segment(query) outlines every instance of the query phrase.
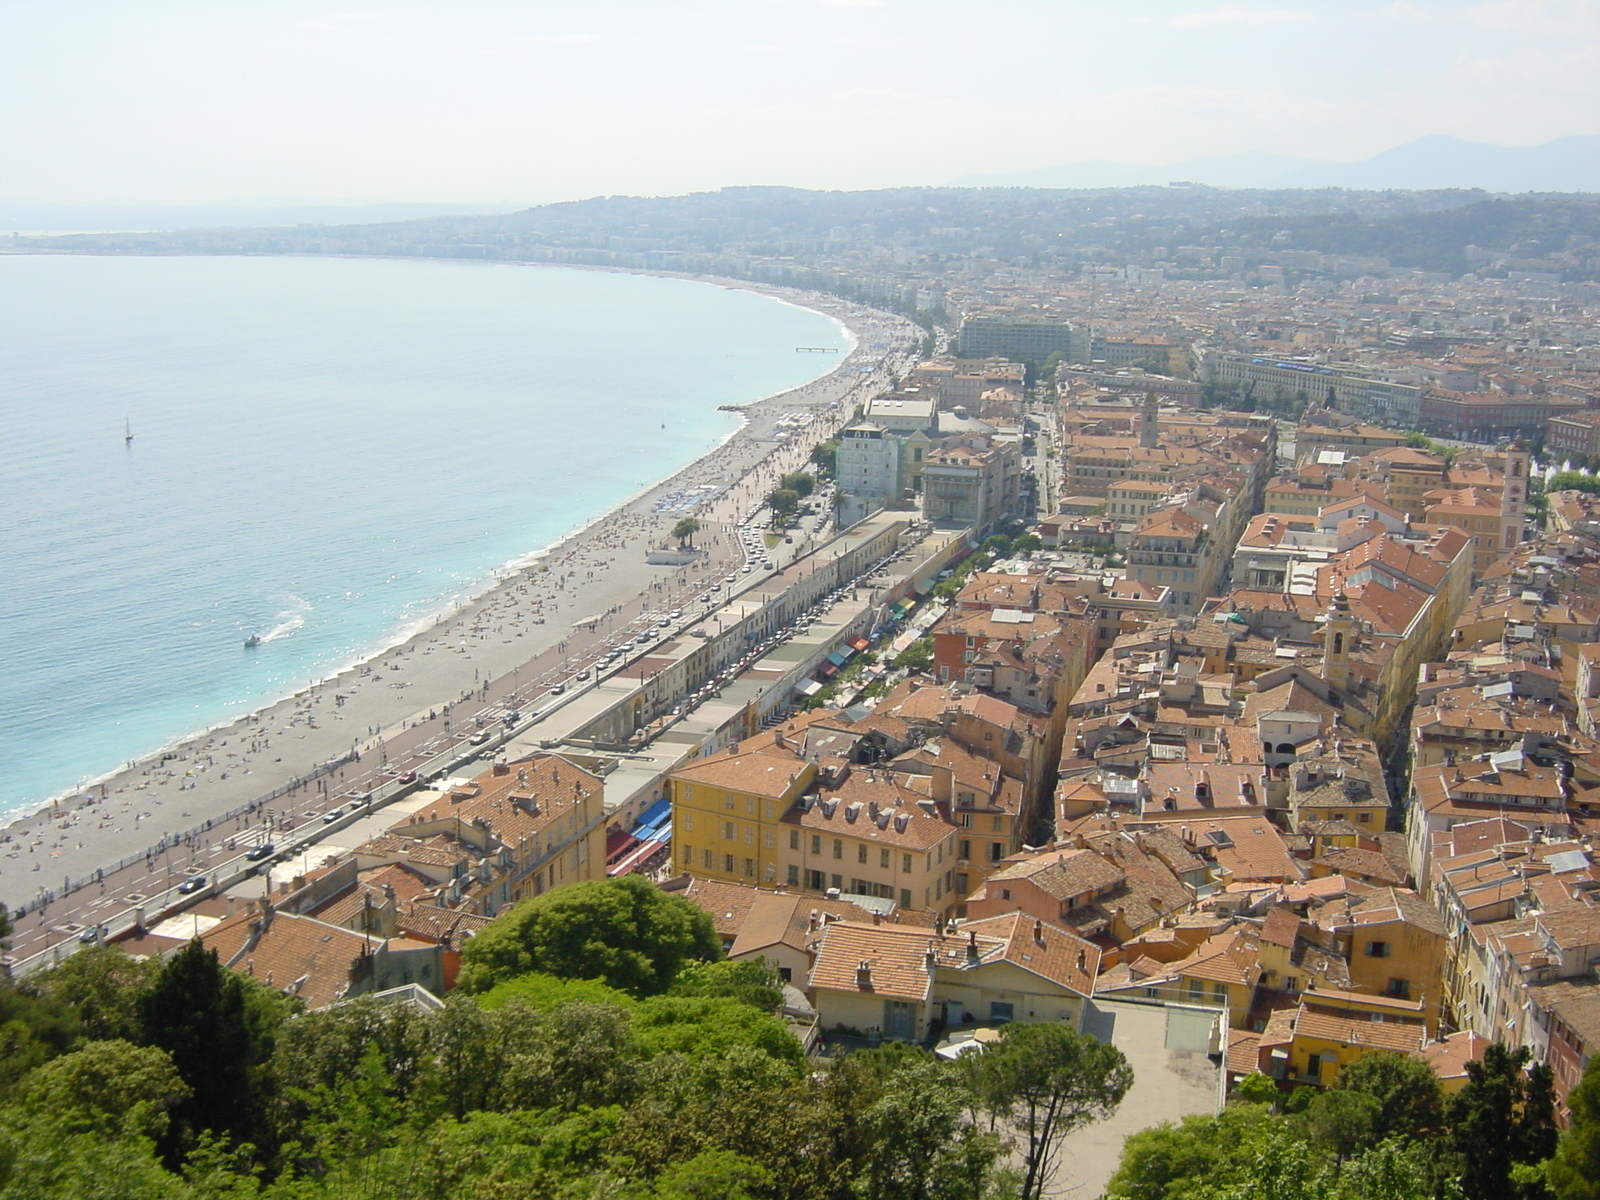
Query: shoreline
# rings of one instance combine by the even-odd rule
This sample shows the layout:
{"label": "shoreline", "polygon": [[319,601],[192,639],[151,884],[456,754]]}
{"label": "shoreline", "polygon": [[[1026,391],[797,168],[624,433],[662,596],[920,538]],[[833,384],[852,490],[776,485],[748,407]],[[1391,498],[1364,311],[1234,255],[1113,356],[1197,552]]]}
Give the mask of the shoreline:
{"label": "shoreline", "polygon": [[[883,387],[880,372],[898,354],[908,356],[917,328],[898,316],[819,293],[679,272],[620,272],[683,279],[750,291],[829,317],[853,343],[831,370],[805,383],[734,407],[739,425],[698,457],[600,512],[546,545],[515,556],[369,650],[288,692],[223,721],[189,732],[84,783],[70,786],[0,826],[0,895],[9,906],[33,908],[57,886],[184,839],[231,811],[317,774],[320,765],[375,750],[503,676],[511,676],[574,639],[579,620],[610,625],[610,614],[658,590],[665,597],[673,578],[692,591],[723,568],[714,552],[690,569],[648,565],[644,557],[676,519],[690,510],[703,521],[706,546],[733,544],[729,510],[761,496],[762,467],[787,447],[810,448],[821,432],[774,440],[774,426],[787,411],[808,413],[808,431],[828,421],[864,385]],[[515,635],[488,646],[490,620],[517,625]],[[399,695],[374,697],[372,685],[393,675],[411,677],[388,683]],[[683,492],[711,487],[684,509]],[[678,498],[674,511],[655,511],[658,500]],[[324,789],[345,770],[325,772]],[[334,722],[344,722],[354,733],[338,733]],[[285,737],[307,744],[280,748]],[[317,712],[332,697],[335,711]],[[890,344],[873,352],[872,340]]]}

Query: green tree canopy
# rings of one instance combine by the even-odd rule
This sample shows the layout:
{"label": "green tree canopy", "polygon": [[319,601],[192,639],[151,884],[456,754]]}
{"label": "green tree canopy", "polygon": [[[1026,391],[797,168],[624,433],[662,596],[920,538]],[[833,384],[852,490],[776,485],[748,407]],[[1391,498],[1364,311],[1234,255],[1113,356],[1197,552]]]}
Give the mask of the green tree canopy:
{"label": "green tree canopy", "polygon": [[127,1135],[158,1140],[167,1131],[169,1110],[189,1097],[191,1090],[179,1076],[169,1056],[159,1048],[137,1046],[122,1040],[93,1041],[32,1071],[19,1085],[18,1100],[26,1106],[51,1115],[69,1130],[111,1137]]}
{"label": "green tree canopy", "polygon": [[1567,490],[1575,490],[1591,494],[1600,494],[1600,477],[1584,474],[1577,471],[1561,471],[1553,475],[1543,487],[1546,494]]}
{"label": "green tree canopy", "polygon": [[73,1128],[48,1113],[31,1113],[14,1106],[0,1116],[0,1200],[199,1200],[181,1178],[164,1169],[152,1154],[149,1141],[131,1136],[110,1137]]}
{"label": "green tree canopy", "polygon": [[708,996],[657,996],[639,1003],[631,1028],[635,1040],[651,1058],[661,1053],[676,1053],[691,1057],[724,1057],[735,1047],[750,1047],[775,1059],[793,1064],[797,1070],[803,1058],[801,1045],[780,1020],[737,999]]}
{"label": "green tree canopy", "polygon": [[794,472],[782,476],[780,480],[780,487],[794,491],[803,501],[813,493],[816,483],[815,477],[808,473],[802,472]]}
{"label": "green tree canopy", "polygon": [[1378,1108],[1374,1114],[1371,1141],[1375,1143],[1393,1137],[1412,1138],[1440,1128],[1443,1111],[1443,1092],[1436,1075],[1428,1065],[1409,1055],[1388,1051],[1375,1051],[1341,1069],[1338,1084],[1340,1090],[1365,1094],[1378,1102]]}
{"label": "green tree canopy", "polygon": [[0,1092],[35,1067],[67,1051],[79,1036],[81,1025],[78,1015],[69,1005],[54,997],[21,990],[8,981],[0,981]]}
{"label": "green tree canopy", "polygon": [[934,650],[933,639],[929,637],[921,637],[895,657],[892,666],[915,671],[928,671],[932,666]]}
{"label": "green tree canopy", "polygon": [[1014,1023],[1006,1025],[998,1042],[963,1060],[970,1065],[972,1089],[987,1109],[1008,1119],[1024,1141],[1020,1149],[1025,1169],[1020,1200],[1037,1200],[1054,1174],[1066,1135],[1093,1120],[1103,1119],[1115,1111],[1132,1083],[1132,1071],[1119,1049],[1062,1026]]}
{"label": "green tree canopy", "polygon": [[837,474],[837,455],[840,443],[838,439],[831,439],[817,445],[811,452],[810,461],[814,464],[825,474],[831,477]]}
{"label": "green tree canopy", "polygon": [[65,959],[61,964],[30,981],[35,990],[74,1009],[81,1019],[83,1035],[95,1039],[140,1040],[138,1008],[140,997],[152,985],[162,966],[158,958],[135,958],[115,947],[95,944]]}
{"label": "green tree canopy", "polygon": [[917,1048],[897,1043],[851,1055],[835,1065],[825,1085],[825,1101],[837,1120],[838,1156],[850,1166],[854,1196],[861,1200],[978,1200],[1000,1149],[996,1136],[963,1118],[973,1099],[961,1069]]}
{"label": "green tree canopy", "polygon": [[1517,1168],[1543,1162],[1554,1153],[1555,1143],[1549,1068],[1540,1063],[1528,1068],[1532,1052],[1524,1046],[1513,1050],[1500,1043],[1491,1043],[1481,1061],[1467,1063],[1468,1083],[1450,1098],[1445,1115],[1451,1146],[1460,1163],[1460,1185],[1467,1200],[1530,1200],[1545,1193],[1542,1185],[1531,1193],[1512,1179]]}
{"label": "green tree canopy", "polygon": [[798,507],[801,499],[799,493],[789,488],[780,488],[770,492],[765,501],[776,518],[785,518],[793,514]]}
{"label": "green tree canopy", "polygon": [[1359,1091],[1331,1090],[1316,1094],[1303,1111],[1302,1119],[1313,1143],[1341,1162],[1372,1142],[1381,1104],[1375,1097]]}
{"label": "green tree canopy", "polygon": [[775,1012],[783,1003],[783,984],[775,969],[763,961],[724,961],[692,961],[684,964],[671,989],[671,994],[677,996],[723,997],[738,1000],[764,1012]]}
{"label": "green tree canopy", "polygon": [[[487,1010],[495,1010],[513,1002],[521,1002],[536,1010],[548,1012],[568,1003],[607,1004],[630,1010],[638,1003],[633,996],[596,980],[567,979],[544,973],[531,973],[503,981],[478,997],[479,1006]],[[689,963],[680,971],[679,980],[693,967],[700,964]]]}
{"label": "green tree canopy", "polygon": [[1257,1071],[1240,1079],[1235,1086],[1234,1095],[1240,1100],[1247,1103],[1276,1104],[1280,1097],[1280,1090],[1276,1081],[1266,1074]]}
{"label": "green tree canopy", "polygon": [[596,979],[638,998],[658,994],[670,987],[685,961],[719,959],[722,950],[709,915],[685,899],[665,893],[645,879],[632,875],[560,887],[514,906],[465,945],[458,985],[465,993],[484,992],[502,982],[534,971],[571,979]]}
{"label": "green tree canopy", "polygon": [[1600,1058],[1593,1058],[1585,1069],[1581,1080],[1568,1096],[1567,1104],[1571,1115],[1571,1124],[1560,1136],[1556,1153],[1546,1166],[1546,1179],[1558,1200],[1600,1200]]}
{"label": "green tree canopy", "polygon": [[172,1108],[174,1126],[165,1143],[168,1160],[175,1162],[186,1140],[204,1130],[240,1142],[262,1143],[261,1117],[265,1096],[260,1069],[272,1052],[277,1027],[287,1007],[283,997],[232,972],[195,938],[168,960],[138,1003],[144,1042],[166,1051],[191,1094]]}
{"label": "green tree canopy", "polygon": [[1253,1104],[1230,1104],[1217,1115],[1193,1115],[1178,1123],[1164,1122],[1130,1135],[1124,1143],[1119,1166],[1106,1188],[1106,1200],[1184,1200],[1210,1188],[1220,1191],[1247,1178],[1254,1159],[1282,1122],[1270,1115],[1264,1106]]}

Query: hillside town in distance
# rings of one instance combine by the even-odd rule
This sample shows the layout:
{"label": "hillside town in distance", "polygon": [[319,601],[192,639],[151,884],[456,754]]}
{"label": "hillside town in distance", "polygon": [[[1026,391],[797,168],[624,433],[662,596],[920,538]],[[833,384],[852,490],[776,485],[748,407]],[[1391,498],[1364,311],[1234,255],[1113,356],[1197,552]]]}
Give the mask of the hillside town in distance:
{"label": "hillside town in distance", "polygon": [[[259,899],[213,892],[119,943],[136,954],[171,953],[195,936],[224,963],[318,1010],[379,993],[436,1007],[456,983],[466,949],[519,902],[580,882],[636,875],[707,913],[729,959],[769,965],[783,983],[782,1017],[808,1054],[831,1057],[900,1040],[958,1059],[1013,1023],[1064,1025],[1115,1044],[1134,1071],[1120,1108],[1076,1134],[1060,1176],[1097,1194],[1116,1172],[1122,1139],[1161,1121],[1217,1112],[1239,1085],[1316,1093],[1373,1054],[1407,1055],[1457,1094],[1497,1044],[1548,1067],[1558,1127],[1600,1037],[1600,511],[1600,288],[1593,206],[1527,203],[1507,240],[1398,253],[1262,203],[1234,218],[1208,189],[1142,189],[1074,228],[1069,248],[1041,248],[1022,217],[991,238],[969,213],[835,222],[812,233],[710,243],[711,221],[662,202],[595,202],[584,233],[570,204],[556,233],[513,222],[276,233],[264,250],[436,254],[728,276],[887,307],[923,326],[920,360],[826,431],[803,487],[776,490],[738,533],[748,546],[782,545],[811,503],[814,543],[758,588],[710,605],[700,627],[604,680],[464,769],[415,782],[372,833],[275,866]],[[1447,221],[1509,201],[1367,198],[1369,220]],[[255,232],[207,235],[212,250],[250,248]]]}

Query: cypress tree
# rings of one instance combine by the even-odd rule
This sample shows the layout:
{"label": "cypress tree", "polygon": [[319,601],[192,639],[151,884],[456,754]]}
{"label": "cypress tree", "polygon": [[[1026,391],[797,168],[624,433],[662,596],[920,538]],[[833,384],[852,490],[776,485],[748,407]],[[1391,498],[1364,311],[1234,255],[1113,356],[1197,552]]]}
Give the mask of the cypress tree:
{"label": "cypress tree", "polygon": [[192,1095],[173,1109],[173,1126],[162,1150],[169,1162],[176,1162],[194,1134],[205,1130],[241,1143],[254,1138],[256,1108],[251,1067],[255,1059],[254,1037],[247,1018],[243,982],[195,938],[166,963],[139,1005],[141,1030],[145,1041],[166,1051]]}

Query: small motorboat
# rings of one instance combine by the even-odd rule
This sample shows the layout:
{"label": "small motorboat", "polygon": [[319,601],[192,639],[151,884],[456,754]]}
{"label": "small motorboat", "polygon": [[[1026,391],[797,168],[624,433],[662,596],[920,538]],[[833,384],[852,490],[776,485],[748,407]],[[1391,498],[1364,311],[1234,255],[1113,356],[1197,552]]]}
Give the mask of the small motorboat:
{"label": "small motorboat", "polygon": [[262,639],[259,634],[251,634],[244,642],[244,648],[254,648],[259,647],[262,643]]}

